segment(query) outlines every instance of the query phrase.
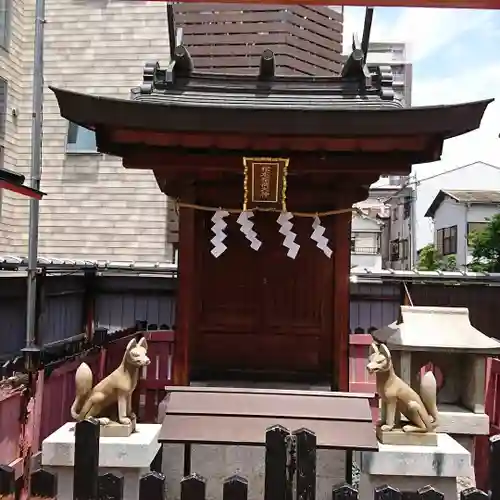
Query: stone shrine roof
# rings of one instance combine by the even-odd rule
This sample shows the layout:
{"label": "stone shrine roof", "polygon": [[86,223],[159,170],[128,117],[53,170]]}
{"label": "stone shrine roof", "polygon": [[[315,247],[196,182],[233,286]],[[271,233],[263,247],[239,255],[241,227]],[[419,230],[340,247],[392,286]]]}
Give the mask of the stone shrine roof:
{"label": "stone shrine roof", "polygon": [[409,351],[436,351],[459,352],[475,354],[495,355],[500,353],[500,342],[485,335],[471,325],[469,318],[469,312],[467,308],[453,307],[413,306],[401,306],[402,323],[395,322],[372,333],[373,338],[386,344],[391,349]]}

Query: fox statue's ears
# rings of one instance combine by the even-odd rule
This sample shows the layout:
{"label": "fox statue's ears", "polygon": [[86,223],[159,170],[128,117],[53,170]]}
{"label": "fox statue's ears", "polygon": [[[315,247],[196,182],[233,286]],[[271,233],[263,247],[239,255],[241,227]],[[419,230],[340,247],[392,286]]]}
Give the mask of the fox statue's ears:
{"label": "fox statue's ears", "polygon": [[143,348],[147,350],[148,347],[146,339],[143,336],[137,343],[137,340],[135,338],[131,340],[128,344],[126,348],[126,351],[129,351],[138,346]]}
{"label": "fox statue's ears", "polygon": [[385,344],[380,344],[379,349],[380,353],[383,355],[389,360],[391,359],[391,354],[389,350]]}
{"label": "fox statue's ears", "polygon": [[374,342],[370,345],[369,354],[370,357],[373,354],[381,354],[390,360],[391,359],[391,355],[389,350],[386,345],[382,343],[378,344]]}
{"label": "fox statue's ears", "polygon": [[379,350],[378,345],[374,342],[372,342],[369,349],[369,356],[371,356],[373,354],[379,354]]}

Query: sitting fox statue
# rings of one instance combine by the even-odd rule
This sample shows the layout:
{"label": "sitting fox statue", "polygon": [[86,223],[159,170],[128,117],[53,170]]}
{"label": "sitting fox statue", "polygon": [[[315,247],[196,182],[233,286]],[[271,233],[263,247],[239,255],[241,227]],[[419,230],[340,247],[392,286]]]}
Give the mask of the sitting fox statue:
{"label": "sitting fox statue", "polygon": [[399,415],[404,415],[410,423],[403,426],[402,430],[407,433],[414,432],[419,433],[432,432],[437,426],[438,412],[436,403],[437,393],[437,384],[433,373],[429,371],[421,378],[420,389],[420,395],[399,377],[395,374],[389,349],[383,344],[372,343],[370,348],[369,361],[366,368],[370,374],[375,374],[377,391],[381,400],[381,420],[379,424],[382,431],[392,431],[399,420]]}
{"label": "sitting fox statue", "polygon": [[76,395],[71,411],[72,418],[79,421],[92,417],[98,420],[101,425],[107,425],[113,421],[125,425],[135,425],[136,418],[132,411],[132,395],[137,385],[140,371],[142,367],[147,365],[151,362],[147,356],[147,343],[145,338],[141,338],[138,342],[135,338],[128,343],[121,363],[118,368],[92,388],[93,378],[92,371],[86,363],[82,363],[77,370],[75,375]]}

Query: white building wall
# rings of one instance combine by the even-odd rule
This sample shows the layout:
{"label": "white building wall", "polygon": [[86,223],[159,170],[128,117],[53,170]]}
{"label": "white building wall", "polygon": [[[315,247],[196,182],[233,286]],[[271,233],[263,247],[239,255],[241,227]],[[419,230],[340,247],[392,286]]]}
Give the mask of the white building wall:
{"label": "white building wall", "polygon": [[467,248],[467,238],[466,209],[465,205],[457,203],[456,201],[449,199],[445,199],[437,209],[434,218],[434,244],[437,245],[437,230],[451,227],[455,225],[457,226],[457,247],[456,260],[457,266],[464,266],[466,262]]}

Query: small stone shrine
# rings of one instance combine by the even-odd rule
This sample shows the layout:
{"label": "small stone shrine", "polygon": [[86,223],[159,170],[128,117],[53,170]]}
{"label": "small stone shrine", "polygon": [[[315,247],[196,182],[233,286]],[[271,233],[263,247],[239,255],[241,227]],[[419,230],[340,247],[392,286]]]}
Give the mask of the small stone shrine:
{"label": "small stone shrine", "polygon": [[374,489],[383,484],[390,484],[403,490],[413,490],[429,484],[443,493],[446,499],[455,497],[458,477],[473,477],[474,437],[489,434],[489,419],[485,412],[485,391],[486,357],[500,353],[500,342],[486,336],[470,324],[468,308],[440,307],[401,306],[401,319],[371,334],[375,341],[386,346],[390,352],[395,373],[412,388],[418,391],[424,373],[432,367],[437,383],[437,442],[435,446],[404,445],[379,443],[379,452],[362,452],[355,458],[360,465],[360,498],[372,498]]}
{"label": "small stone shrine", "polygon": [[486,360],[488,356],[494,356],[500,354],[500,342],[485,335],[471,325],[468,308],[450,307],[401,306],[401,320],[372,333],[374,339],[387,345],[391,352],[396,373],[413,388],[418,386],[422,368],[431,362],[438,382],[437,400],[439,412],[439,422],[437,432],[448,433],[464,446],[473,455],[474,436],[489,434],[489,418],[485,411],[485,390]]}
{"label": "small stone shrine", "polygon": [[432,362],[438,381],[438,390],[437,399],[440,412],[440,420],[439,431],[454,434],[469,434],[472,430],[488,432],[488,418],[485,413],[485,389],[486,357],[500,354],[500,342],[485,335],[471,325],[467,308],[442,307],[401,306],[401,322],[396,322],[372,333],[374,339],[387,345],[391,352],[396,373],[412,387],[417,387],[422,367]]}

